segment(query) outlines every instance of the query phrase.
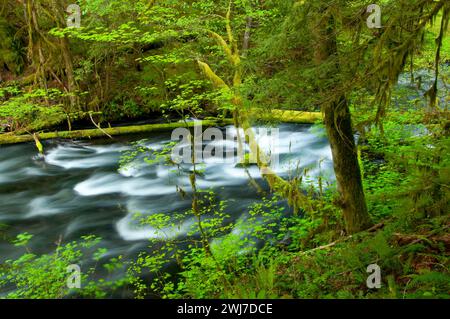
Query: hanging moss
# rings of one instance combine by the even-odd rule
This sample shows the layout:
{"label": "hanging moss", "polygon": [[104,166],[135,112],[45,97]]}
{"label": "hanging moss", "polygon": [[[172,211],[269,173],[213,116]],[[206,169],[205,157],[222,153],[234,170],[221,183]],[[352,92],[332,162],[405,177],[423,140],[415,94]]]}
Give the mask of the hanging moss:
{"label": "hanging moss", "polygon": [[229,89],[228,85],[218,76],[212,71],[208,64],[205,63],[200,61],[197,61],[199,66],[208,79],[212,82],[215,87],[221,89]]}

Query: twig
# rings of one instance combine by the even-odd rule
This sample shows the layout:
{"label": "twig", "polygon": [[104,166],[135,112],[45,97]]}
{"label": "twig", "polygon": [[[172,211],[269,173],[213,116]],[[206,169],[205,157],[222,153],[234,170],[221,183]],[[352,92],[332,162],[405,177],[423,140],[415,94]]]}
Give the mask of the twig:
{"label": "twig", "polygon": [[88,113],[91,120],[94,125],[101,131],[111,139],[113,139],[113,137],[101,128],[100,125],[97,124],[92,117],[92,115],[90,111],[89,113]]}
{"label": "twig", "polygon": [[[351,235],[350,236],[343,238],[337,240],[333,242],[326,245],[321,246],[305,251],[300,253],[300,255],[305,255],[312,252],[329,248],[334,246],[339,243],[344,242],[354,237],[355,236]],[[377,224],[366,230],[366,232],[373,232],[384,227],[385,225],[383,222],[378,224]]]}

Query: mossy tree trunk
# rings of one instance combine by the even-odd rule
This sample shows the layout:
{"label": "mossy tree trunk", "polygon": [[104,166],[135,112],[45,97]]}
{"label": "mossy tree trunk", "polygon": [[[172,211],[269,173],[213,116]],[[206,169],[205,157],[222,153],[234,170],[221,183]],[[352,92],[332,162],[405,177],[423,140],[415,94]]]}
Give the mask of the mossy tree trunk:
{"label": "mossy tree trunk", "polygon": [[[363,188],[361,172],[358,157],[357,149],[353,133],[351,115],[349,108],[348,100],[343,93],[336,89],[337,85],[335,82],[331,87],[325,88],[321,93],[327,96],[332,96],[332,98],[322,104],[322,111],[324,114],[324,122],[331,147],[338,190],[340,196],[339,205],[342,209],[346,227],[347,233],[355,233],[369,228],[372,224],[369,216]],[[323,80],[332,83],[337,81],[329,81],[334,79],[340,70],[337,42],[336,36],[337,32],[334,18],[331,12],[324,11],[319,20],[315,34],[317,41],[317,45],[315,55],[315,62],[319,65],[326,63],[330,63],[329,67]]]}
{"label": "mossy tree trunk", "polygon": [[[212,37],[223,51],[231,67],[234,71],[233,79],[230,85],[214,72],[208,64],[198,60],[198,65],[205,75],[217,89],[225,90],[231,93],[231,101],[234,107],[233,114],[234,123],[237,129],[242,128],[246,134],[246,142],[251,145],[251,156],[255,158],[261,174],[268,184],[271,190],[279,194],[287,199],[295,214],[302,208],[308,212],[313,210],[308,199],[302,192],[299,187],[297,178],[290,181],[285,180],[279,176],[271,169],[268,157],[258,144],[249,119],[250,115],[248,110],[245,109],[242,98],[239,91],[242,83],[242,77],[243,73],[241,61],[241,53],[234,37],[231,22],[231,13],[233,1],[230,0],[228,10],[225,18],[225,22],[227,35],[227,40],[215,32],[207,30],[210,37]],[[249,26],[246,30],[248,34],[242,50],[245,51],[249,45]]]}
{"label": "mossy tree trunk", "polygon": [[368,212],[362,182],[362,178],[357,154],[357,150],[353,135],[351,116],[347,100],[342,96],[339,101],[334,102],[324,108],[324,122],[331,147],[334,165],[334,169],[336,177],[338,188],[341,198],[339,202],[343,212],[347,233],[354,233],[368,228],[372,225]]}
{"label": "mossy tree trunk", "polygon": [[[61,37],[58,42],[58,50],[62,56],[62,64],[61,68],[60,73],[66,75],[66,84],[63,83],[64,90],[68,93],[69,107],[67,112],[69,131],[71,130],[70,116],[68,115],[72,112],[78,111],[79,107],[79,101],[76,93],[78,89],[78,85],[74,73],[73,58],[71,53],[69,40],[67,36]],[[51,5],[54,16],[54,20],[56,24],[57,28],[61,28],[65,26],[65,4],[57,1],[56,0],[52,0]]]}

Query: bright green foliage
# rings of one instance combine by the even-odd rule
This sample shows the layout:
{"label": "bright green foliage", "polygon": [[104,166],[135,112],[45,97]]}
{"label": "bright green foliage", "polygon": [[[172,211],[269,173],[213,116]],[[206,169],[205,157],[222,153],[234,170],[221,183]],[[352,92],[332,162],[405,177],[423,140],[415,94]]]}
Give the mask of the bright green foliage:
{"label": "bright green foliage", "polygon": [[[127,281],[127,277],[114,282],[103,280],[105,279],[94,280],[90,277],[97,271],[93,266],[86,270],[79,262],[84,254],[92,254],[94,260],[97,261],[108,251],[101,248],[95,249],[101,239],[94,236],[84,236],[79,242],[72,242],[65,244],[59,244],[56,248],[54,253],[50,254],[39,255],[32,253],[30,249],[26,247],[28,243],[33,236],[27,233],[16,235],[18,236],[13,242],[15,246],[25,246],[27,252],[15,260],[7,260],[2,264],[0,264],[0,287],[5,288],[10,291],[5,298],[35,299],[40,298],[50,299],[72,297],[90,297],[105,298],[109,292],[122,287]],[[69,277],[68,266],[78,264],[81,269],[81,289],[75,288],[69,289],[67,284]],[[109,273],[118,267],[123,267],[121,260],[121,255],[103,264],[103,266]]]}
{"label": "bright green foliage", "polygon": [[[176,126],[190,127],[187,122],[191,118],[226,117],[257,106],[257,116],[250,116],[250,122],[259,118],[273,124],[272,108],[318,112],[341,98],[348,100],[354,128],[358,136],[358,162],[361,166],[365,195],[370,216],[378,225],[369,231],[347,236],[343,221],[343,206],[334,183],[320,176],[315,186],[306,170],[293,169],[286,194],[295,189],[305,196],[299,215],[291,214],[285,199],[264,193],[233,223],[227,208],[227,202],[209,190],[197,189],[196,176],[203,174],[203,167],[195,164],[188,177],[192,189],[177,188],[181,200],[190,199],[193,207],[184,212],[137,213],[133,222],[154,229],[154,237],[134,261],[125,264],[121,255],[105,261],[107,250],[98,246],[99,239],[90,236],[78,241],[58,245],[53,253],[39,255],[28,248],[34,237],[27,233],[20,234],[11,242],[23,255],[0,265],[0,287],[5,288],[7,298],[107,297],[130,283],[135,298],[449,298],[448,217],[450,203],[449,78],[450,40],[448,36],[449,2],[442,0],[381,0],[383,29],[369,29],[366,25],[368,1],[326,0],[187,0],[79,0],[82,11],[81,28],[66,28],[64,7],[68,1],[26,1],[4,0],[0,6],[0,132],[32,133],[53,129],[62,125],[99,124],[136,120],[179,121]],[[170,155],[174,142],[157,151],[149,148],[140,140],[121,156],[121,169],[136,165],[161,163],[172,166]],[[66,287],[67,265],[78,263],[82,256],[89,256],[101,269],[93,267],[83,271],[82,290],[71,290]],[[382,268],[382,289],[372,291],[366,287],[367,266],[374,263]],[[126,275],[113,281],[98,278],[125,269]],[[65,132],[50,137],[86,137],[93,132],[87,130],[76,135]],[[278,118],[290,122],[294,114],[287,112]],[[7,227],[0,224],[1,239],[6,239]],[[323,132],[324,125],[317,123],[312,130]],[[170,174],[185,174],[178,165]],[[187,238],[178,237],[180,229],[187,230]],[[130,132],[143,132],[136,126]]]}
{"label": "bright green foliage", "polygon": [[0,88],[0,125],[9,127],[14,130],[25,130],[36,131],[41,129],[59,124],[67,118],[61,104],[53,104],[62,96],[59,90],[53,89],[46,92],[41,89],[34,90],[30,93],[22,92],[16,87],[7,87],[5,88]]}

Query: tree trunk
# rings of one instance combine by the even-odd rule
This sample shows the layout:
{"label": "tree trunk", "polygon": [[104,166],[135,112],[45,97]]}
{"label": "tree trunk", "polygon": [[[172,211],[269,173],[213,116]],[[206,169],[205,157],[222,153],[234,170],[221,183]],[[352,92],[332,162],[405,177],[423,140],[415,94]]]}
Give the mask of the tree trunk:
{"label": "tree trunk", "polygon": [[362,178],[358,159],[357,150],[353,134],[351,116],[347,99],[343,93],[339,91],[336,76],[340,71],[337,42],[336,35],[337,33],[335,21],[332,13],[325,10],[319,17],[320,21],[315,32],[317,39],[317,45],[315,55],[315,60],[318,65],[332,61],[329,69],[324,80],[335,79],[334,84],[321,92],[325,96],[329,96],[335,94],[334,100],[330,101],[325,101],[322,106],[322,110],[324,114],[324,120],[332,152],[334,167],[337,183],[338,191],[341,197],[339,203],[342,209],[347,232],[351,234],[367,229],[372,225],[368,212],[362,182]]}
{"label": "tree trunk", "polygon": [[354,233],[369,228],[372,224],[368,212],[363,189],[361,173],[357,155],[357,151],[352,129],[351,116],[347,100],[342,96],[339,101],[335,102],[324,108],[324,120],[332,152],[334,164],[334,168],[339,192],[341,196],[340,205],[342,207],[347,233]]}
{"label": "tree trunk", "polygon": [[[66,35],[59,39],[59,48],[62,55],[64,68],[63,69],[66,76],[67,84],[68,85],[64,85],[64,88],[69,95],[68,99],[70,108],[68,113],[77,111],[79,106],[79,100],[75,93],[78,89],[78,85],[74,75],[73,64],[73,59],[72,54],[70,50],[70,45],[68,37]],[[52,13],[54,14],[54,20],[58,28],[64,27],[65,21],[65,5],[55,0],[51,2]],[[71,130],[70,117],[68,117],[69,125],[69,131]]]}
{"label": "tree trunk", "polygon": [[[307,207],[309,203],[308,199],[299,188],[297,178],[289,182],[279,176],[271,169],[268,157],[258,144],[247,114],[248,113],[243,106],[242,98],[239,93],[239,88],[242,83],[242,78],[243,72],[240,53],[233,36],[231,24],[231,10],[232,0],[230,3],[225,21],[227,30],[228,42],[220,35],[212,31],[208,30],[209,34],[223,50],[230,64],[234,69],[234,75],[232,85],[229,85],[211,69],[209,65],[199,60],[197,61],[200,68],[206,76],[216,88],[230,92],[232,96],[231,101],[234,106],[233,114],[233,118],[236,129],[242,128],[246,134],[245,138],[247,143],[251,146],[250,155],[256,159],[256,163],[260,170],[262,176],[267,182],[272,190],[286,198],[293,209],[295,215],[301,207],[307,211],[313,210]],[[248,35],[247,44],[244,43],[244,47],[249,44],[250,36],[249,24],[247,27]],[[251,20],[246,21],[251,23]],[[239,145],[241,145],[239,138]]]}

